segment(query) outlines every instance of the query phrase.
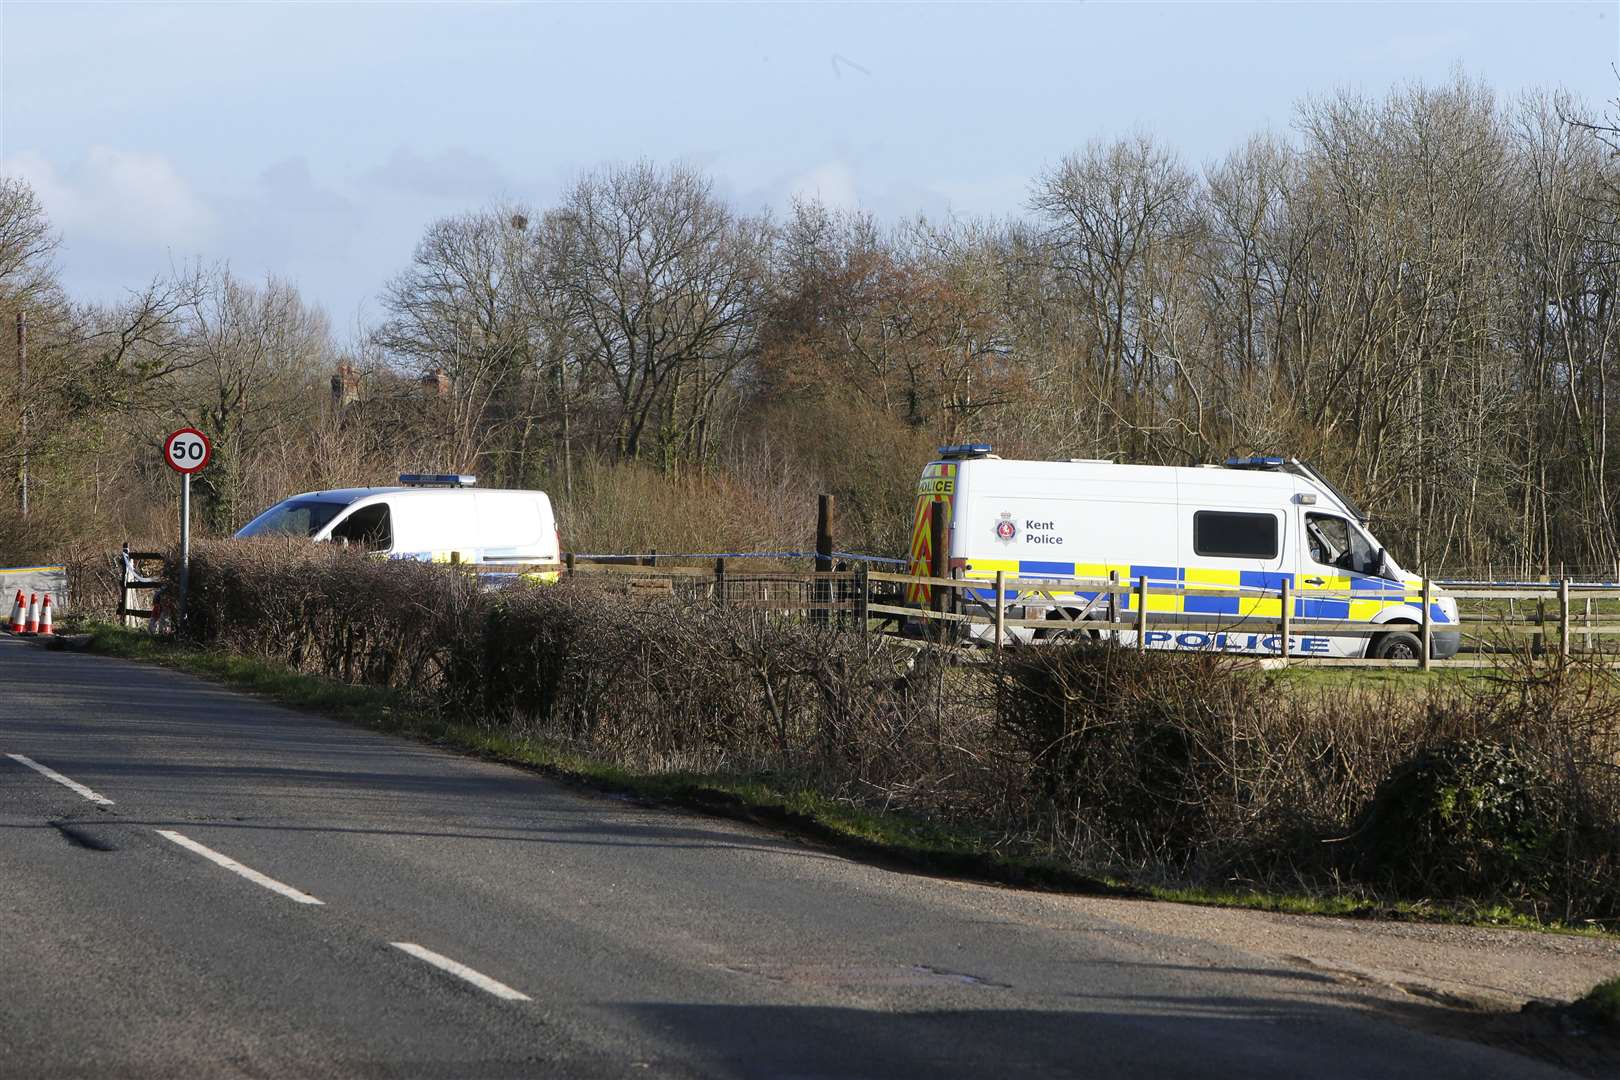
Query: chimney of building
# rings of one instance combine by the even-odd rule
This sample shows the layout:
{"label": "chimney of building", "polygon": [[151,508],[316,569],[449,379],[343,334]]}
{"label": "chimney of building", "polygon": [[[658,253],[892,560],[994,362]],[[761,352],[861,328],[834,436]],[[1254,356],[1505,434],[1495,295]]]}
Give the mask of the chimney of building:
{"label": "chimney of building", "polygon": [[360,398],[360,377],[351,363],[345,360],[339,363],[331,380],[332,403],[335,410],[341,412]]}
{"label": "chimney of building", "polygon": [[451,387],[450,380],[443,367],[437,367],[421,376],[420,381],[421,385],[432,391],[439,397],[445,397],[449,395]]}

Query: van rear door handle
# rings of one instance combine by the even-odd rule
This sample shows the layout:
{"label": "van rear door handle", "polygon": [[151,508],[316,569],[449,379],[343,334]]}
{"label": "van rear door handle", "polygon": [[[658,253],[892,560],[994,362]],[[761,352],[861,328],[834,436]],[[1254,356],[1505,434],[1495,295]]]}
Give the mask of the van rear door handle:
{"label": "van rear door handle", "polygon": [[1316,586],[1321,586],[1325,584],[1324,578],[1316,577],[1306,578],[1304,583]]}

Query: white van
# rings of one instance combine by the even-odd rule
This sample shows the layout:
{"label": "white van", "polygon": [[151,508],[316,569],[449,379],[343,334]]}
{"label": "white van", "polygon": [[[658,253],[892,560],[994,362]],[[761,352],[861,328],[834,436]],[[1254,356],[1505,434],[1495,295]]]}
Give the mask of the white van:
{"label": "white van", "polygon": [[[1009,579],[1108,579],[1113,572],[1124,584],[1149,579],[1147,647],[1273,654],[1282,652],[1278,631],[1253,620],[1219,628],[1222,616],[1282,617],[1279,590],[1286,581],[1294,594],[1294,619],[1384,624],[1388,631],[1309,632],[1289,637],[1290,654],[1415,659],[1421,655],[1422,583],[1402,570],[1368,531],[1366,516],[1317,472],[1298,460],[1275,457],[1232,459],[1224,466],[1180,467],[1126,465],[1096,460],[1043,461],[1001,460],[987,444],[941,448],[941,458],[925,466],[919,486],[910,562],[912,575],[927,576],[931,568],[930,512],[941,504],[947,524],[945,540],[950,576],[993,580],[998,569]],[[1108,595],[1072,586],[1047,596],[1024,589],[1008,618],[1061,620],[1108,619]],[[1434,656],[1452,657],[1460,646],[1456,602],[1452,597],[1431,594],[1430,617]],[[993,604],[994,590],[972,590],[969,603]],[[1026,640],[1050,635],[1030,628],[1012,628],[1008,634]],[[928,602],[927,587],[913,585],[907,595],[914,604]],[[1137,598],[1121,597],[1117,610],[1124,622]],[[992,637],[991,627],[974,625],[975,636]],[[1115,638],[1134,644],[1135,632],[1120,631]],[[1313,599],[1312,591],[1348,594]],[[1178,629],[1177,623],[1218,624]]]}
{"label": "white van", "polygon": [[272,535],[290,535],[354,545],[392,558],[439,562],[559,562],[560,538],[549,498],[543,491],[478,489],[473,476],[405,474],[399,487],[355,488],[310,492],[290,497],[264,511],[235,534],[239,538]]}

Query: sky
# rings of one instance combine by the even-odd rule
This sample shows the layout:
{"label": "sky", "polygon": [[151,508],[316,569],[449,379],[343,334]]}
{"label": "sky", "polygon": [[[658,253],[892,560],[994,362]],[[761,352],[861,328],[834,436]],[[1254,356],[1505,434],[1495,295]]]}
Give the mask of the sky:
{"label": "sky", "polygon": [[283,277],[326,309],[340,338],[352,337],[383,315],[377,298],[432,220],[513,200],[543,209],[586,171],[643,158],[700,166],[739,210],[783,212],[797,195],[886,218],[1021,214],[1038,173],[1088,142],[1145,130],[1201,167],[1263,129],[1288,133],[1300,100],[1345,89],[1379,96],[1406,81],[1443,82],[1459,67],[1506,98],[1531,89],[1564,89],[1598,107],[1620,95],[1620,0],[1573,3],[1321,3],[827,4],[35,3],[0,0],[0,171],[31,183],[63,238],[56,262],[72,295],[110,302],[178,264],[224,262],[241,278]]}

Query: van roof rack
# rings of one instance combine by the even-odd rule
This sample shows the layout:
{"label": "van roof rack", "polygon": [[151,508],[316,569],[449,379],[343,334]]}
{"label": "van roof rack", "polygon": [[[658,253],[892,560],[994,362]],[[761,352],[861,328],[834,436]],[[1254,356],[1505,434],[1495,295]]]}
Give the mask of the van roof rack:
{"label": "van roof rack", "polygon": [[454,474],[423,474],[408,473],[399,475],[399,481],[402,485],[412,487],[468,487],[475,486],[477,479],[476,475]]}
{"label": "van roof rack", "polygon": [[974,443],[950,446],[943,446],[938,449],[942,460],[959,460],[973,458],[993,457],[993,446],[988,443]]}

